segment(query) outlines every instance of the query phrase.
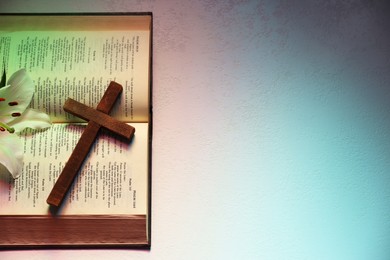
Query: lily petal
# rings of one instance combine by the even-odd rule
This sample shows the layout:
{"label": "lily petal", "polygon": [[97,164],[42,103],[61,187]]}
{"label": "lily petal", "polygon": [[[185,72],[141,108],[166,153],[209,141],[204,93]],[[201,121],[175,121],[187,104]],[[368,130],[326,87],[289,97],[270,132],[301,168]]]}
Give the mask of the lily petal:
{"label": "lily petal", "polygon": [[[2,101],[0,101],[0,122],[8,123],[15,119],[10,115],[13,113],[18,113],[22,114],[30,104],[32,97],[34,93],[34,84],[32,80],[23,68],[13,74],[8,81],[6,86],[0,89],[0,97]],[[9,105],[10,102],[17,102],[13,105]]]}
{"label": "lily petal", "polygon": [[9,124],[9,125],[15,129],[15,132],[20,132],[26,128],[38,129],[42,129],[50,127],[51,125],[50,117],[46,114],[37,110],[33,109],[28,109],[19,117],[18,117],[13,121]]}
{"label": "lily petal", "polygon": [[22,143],[20,139],[17,135],[8,133],[3,131],[0,135],[0,164],[4,166],[14,178],[18,178],[22,171],[23,163],[23,147]]}

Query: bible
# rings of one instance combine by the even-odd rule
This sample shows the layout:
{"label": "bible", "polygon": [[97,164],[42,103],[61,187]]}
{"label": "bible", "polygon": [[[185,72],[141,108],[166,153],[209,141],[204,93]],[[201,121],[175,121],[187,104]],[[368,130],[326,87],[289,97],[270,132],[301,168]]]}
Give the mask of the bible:
{"label": "bible", "polygon": [[[50,128],[41,130],[26,129],[18,135],[23,143],[24,154],[23,169],[19,178],[15,179],[0,168],[0,225],[2,232],[0,248],[27,247],[150,247],[151,172],[152,122],[152,13],[115,13],[110,14],[3,14],[0,20],[0,57],[4,60],[0,65],[0,71],[5,70],[9,75],[23,67],[34,82],[35,90],[30,107],[48,113],[53,124]],[[88,122],[63,110],[68,98],[94,109],[112,81],[120,84],[123,90],[108,116],[134,127],[136,132],[129,143],[107,130],[101,129],[60,207],[54,209],[46,203],[46,199],[59,177]]]}

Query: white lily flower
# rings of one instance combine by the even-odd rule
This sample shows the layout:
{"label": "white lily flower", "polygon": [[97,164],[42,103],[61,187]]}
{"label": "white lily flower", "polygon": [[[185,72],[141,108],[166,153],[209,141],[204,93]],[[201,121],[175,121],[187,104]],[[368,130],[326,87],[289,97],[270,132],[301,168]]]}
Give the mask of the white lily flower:
{"label": "white lily flower", "polygon": [[6,167],[13,177],[16,178],[20,176],[23,164],[23,156],[22,143],[19,138],[15,133],[19,133],[26,128],[39,129],[50,127],[51,123],[50,118],[47,114],[28,108],[34,93],[34,85],[32,79],[27,75],[26,71],[22,69],[13,74],[8,81],[6,86],[0,89],[0,164]]}
{"label": "white lily flower", "polygon": [[23,154],[22,143],[20,139],[17,135],[6,132],[2,132],[0,135],[0,164],[4,166],[9,173],[15,178],[19,177],[22,170],[23,162]]}

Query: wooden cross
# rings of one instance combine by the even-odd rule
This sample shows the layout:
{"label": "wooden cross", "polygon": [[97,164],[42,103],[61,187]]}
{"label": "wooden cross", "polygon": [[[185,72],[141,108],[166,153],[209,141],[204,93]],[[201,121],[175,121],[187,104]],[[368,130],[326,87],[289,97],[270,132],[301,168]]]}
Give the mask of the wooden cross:
{"label": "wooden cross", "polygon": [[134,134],[135,130],[132,126],[128,125],[113,118],[108,115],[123,89],[122,86],[115,82],[111,82],[108,87],[97,107],[96,110],[69,98],[64,105],[64,110],[85,120],[89,121],[87,126],[83,132],[76,146],[47,199],[47,203],[56,207],[60,206],[66,194],[74,180],[98,134],[101,127],[103,127],[130,141]]}

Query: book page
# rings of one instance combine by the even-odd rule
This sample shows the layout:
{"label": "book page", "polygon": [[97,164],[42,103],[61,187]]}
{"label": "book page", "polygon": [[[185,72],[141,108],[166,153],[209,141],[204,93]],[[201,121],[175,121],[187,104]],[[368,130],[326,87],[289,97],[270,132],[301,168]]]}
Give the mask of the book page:
{"label": "book page", "polygon": [[[67,196],[64,200],[60,214],[147,214],[148,188],[148,123],[133,123],[136,130],[134,137],[130,144],[119,141],[114,135],[104,132],[99,135],[91,151]],[[20,136],[24,144],[24,162],[23,171],[20,177],[14,180],[10,175],[0,171],[0,215],[39,215],[49,214],[49,207],[46,200],[56,180],[79,139],[86,124],[54,124],[51,128],[39,131],[25,130]]]}
{"label": "book page", "polygon": [[91,107],[96,107],[110,81],[115,81],[123,86],[123,92],[120,100],[115,106],[111,115],[122,121],[131,122],[147,122],[149,114],[149,93],[150,31],[139,30],[135,31],[100,31],[96,32],[82,31],[40,31],[0,32],[0,56],[3,60],[0,64],[1,72],[5,64],[7,78],[21,68],[25,68],[35,83],[36,90],[30,107],[49,113],[54,122],[79,122],[82,121],[64,112],[62,108],[64,101],[69,97]]}

